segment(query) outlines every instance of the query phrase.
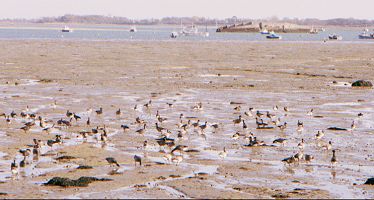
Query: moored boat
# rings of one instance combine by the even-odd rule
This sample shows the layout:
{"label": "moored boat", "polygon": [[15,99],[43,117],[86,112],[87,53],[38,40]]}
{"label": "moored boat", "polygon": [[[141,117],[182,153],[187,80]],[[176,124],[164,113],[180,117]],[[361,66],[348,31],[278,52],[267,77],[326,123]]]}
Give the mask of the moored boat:
{"label": "moored boat", "polygon": [[65,32],[72,32],[74,31],[67,26],[63,26],[65,27],[60,31]]}
{"label": "moored boat", "polygon": [[270,34],[270,33],[267,29],[263,29],[263,31],[262,29],[260,33],[263,34]]}
{"label": "moored boat", "polygon": [[360,34],[359,35],[359,39],[374,39],[374,33],[369,33],[369,31],[367,28],[363,30],[365,31]]}
{"label": "moored boat", "polygon": [[344,38],[342,36],[335,34],[331,34],[328,36],[329,40],[341,40]]}
{"label": "moored boat", "polygon": [[269,39],[282,39],[282,37],[281,36],[276,34],[277,33],[272,32],[268,33],[271,35],[267,35],[266,38]]}

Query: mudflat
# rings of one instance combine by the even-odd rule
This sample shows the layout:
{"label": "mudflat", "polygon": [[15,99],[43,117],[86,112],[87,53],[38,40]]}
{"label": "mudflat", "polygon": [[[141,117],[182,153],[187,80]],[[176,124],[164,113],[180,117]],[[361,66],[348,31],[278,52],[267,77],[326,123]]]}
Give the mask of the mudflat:
{"label": "mudflat", "polygon": [[[2,198],[374,198],[374,187],[362,184],[369,178],[373,177],[374,107],[374,90],[370,88],[351,88],[351,83],[359,79],[374,81],[374,46],[370,44],[327,42],[185,42],[100,41],[2,40],[0,44],[0,113],[5,113],[5,118],[13,111],[18,115],[0,121],[0,190]],[[26,158],[26,166],[19,169],[19,174],[11,174],[10,166],[15,158],[17,165],[25,158],[19,153],[20,149],[32,148],[34,138],[45,142],[55,139],[55,135],[62,135],[62,143],[50,146],[42,144],[39,157],[31,155]],[[77,179],[82,176],[113,179],[105,182],[94,182],[85,187],[71,187],[47,186],[43,184],[54,177]],[[159,126],[169,130],[161,133],[174,139],[175,145],[170,147],[160,146],[156,141],[161,135],[155,127],[157,121]],[[314,159],[309,163],[302,159],[289,165],[281,160],[297,153],[312,155]],[[184,159],[179,164],[162,158],[178,145],[187,145],[186,149],[174,152],[174,157],[180,156]],[[50,129],[49,133],[39,126],[39,120],[20,117],[21,112],[42,116]],[[70,120],[66,115],[67,110],[81,117],[79,121],[71,120],[72,126],[66,127],[56,124],[59,119]],[[193,123],[200,119],[199,125],[208,124],[204,129],[187,125],[186,131],[176,125],[186,124],[189,119]],[[91,130],[105,125],[108,141],[101,141],[101,132],[94,134]],[[257,129],[256,117],[261,118],[272,129]],[[144,125],[136,123],[137,116],[148,124],[144,134],[136,133]],[[106,160],[107,156],[118,160],[120,167],[110,167]],[[20,129],[28,121],[35,121],[36,125],[26,132]],[[280,125],[287,121],[287,127],[283,131],[271,123],[279,118]],[[253,137],[267,145],[246,146]],[[233,124],[240,114],[248,127],[244,130],[241,124]],[[133,155],[142,157],[142,166],[134,165]],[[287,138],[285,145],[273,144],[273,139]],[[331,165],[332,149],[336,150],[337,164]],[[342,127],[348,131],[330,131],[328,127]],[[323,129],[325,134],[321,139],[316,139],[315,135]],[[161,123],[156,116],[157,109],[161,118],[168,118]],[[82,131],[91,132],[86,138],[82,137]],[[92,166],[88,169],[76,169],[82,165]],[[104,112],[100,115],[95,113],[101,106]],[[303,130],[298,129],[298,120],[303,123]],[[130,130],[124,131],[120,125],[128,125]],[[202,110],[192,108],[201,102]],[[56,159],[62,156],[73,156],[68,159]],[[298,145],[304,138],[304,149]],[[266,110],[274,117],[266,117]],[[329,140],[333,145],[326,150]],[[117,109],[121,109],[121,115],[116,115]],[[256,110],[265,115],[256,116]],[[222,157],[225,146],[227,155]],[[91,124],[85,124],[89,116]],[[313,108],[313,114],[306,114]],[[350,127],[354,120],[355,128]]]}

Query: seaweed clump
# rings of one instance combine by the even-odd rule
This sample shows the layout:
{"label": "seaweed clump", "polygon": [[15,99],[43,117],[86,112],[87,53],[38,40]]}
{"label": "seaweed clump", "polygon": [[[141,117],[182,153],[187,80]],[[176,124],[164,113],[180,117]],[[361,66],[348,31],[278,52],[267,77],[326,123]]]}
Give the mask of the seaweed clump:
{"label": "seaweed clump", "polygon": [[46,183],[43,185],[52,186],[71,187],[86,187],[91,183],[97,181],[112,181],[112,179],[102,178],[91,177],[87,177],[83,176],[85,177],[80,177],[80,178],[75,180],[67,178],[57,177],[55,177],[51,179]]}

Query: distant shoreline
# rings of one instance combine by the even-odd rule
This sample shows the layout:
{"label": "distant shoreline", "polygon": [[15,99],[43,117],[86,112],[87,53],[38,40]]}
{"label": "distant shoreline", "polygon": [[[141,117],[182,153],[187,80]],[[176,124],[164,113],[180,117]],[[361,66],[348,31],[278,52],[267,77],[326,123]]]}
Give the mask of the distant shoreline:
{"label": "distant shoreline", "polygon": [[[115,27],[128,27],[132,26],[147,27],[175,27],[179,29],[180,25],[174,24],[156,24],[152,25],[136,24],[113,24],[91,23],[37,23],[29,22],[25,23],[15,22],[1,22],[0,20],[0,29],[3,28],[21,28],[46,27],[54,29],[60,29],[66,25],[67,25],[72,28],[77,27],[95,26],[98,27],[106,27],[110,26]],[[335,29],[346,30],[361,30],[365,27],[349,26],[337,26],[329,25],[327,26],[322,26],[325,28],[331,29],[331,28]],[[214,25],[208,25],[209,28],[216,28],[216,26]],[[374,29],[374,26],[367,26],[368,29]],[[195,26],[201,27],[205,27],[205,25],[197,25]]]}

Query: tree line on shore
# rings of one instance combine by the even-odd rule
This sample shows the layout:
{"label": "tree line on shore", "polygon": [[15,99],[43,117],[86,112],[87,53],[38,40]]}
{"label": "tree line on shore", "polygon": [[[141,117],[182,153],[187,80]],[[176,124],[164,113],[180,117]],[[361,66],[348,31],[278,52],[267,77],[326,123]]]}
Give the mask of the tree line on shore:
{"label": "tree line on shore", "polygon": [[224,19],[220,19],[200,17],[166,17],[159,19],[132,19],[125,17],[112,16],[94,15],[75,15],[67,14],[67,15],[55,17],[44,17],[36,19],[1,19],[0,22],[25,23],[77,23],[100,24],[113,24],[124,25],[128,24],[149,25],[178,25],[182,23],[185,24],[208,25],[228,25],[241,23],[256,22],[268,22],[289,23],[301,25],[331,26],[351,26],[355,27],[364,26],[374,26],[374,20],[359,19],[349,18],[338,18],[322,20],[313,18],[302,19],[296,18],[286,18],[280,19],[276,17],[272,17],[265,19],[247,19],[235,17],[228,18]]}

